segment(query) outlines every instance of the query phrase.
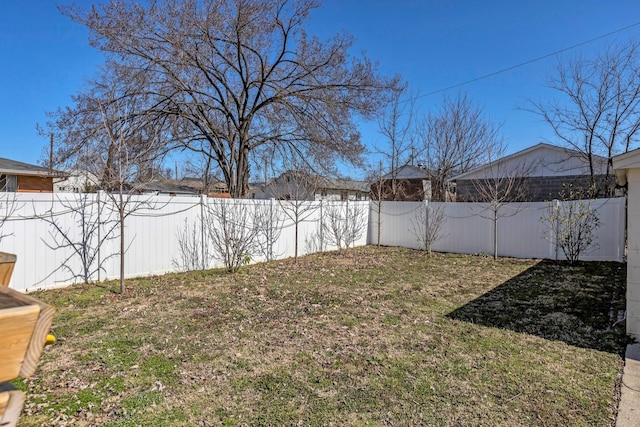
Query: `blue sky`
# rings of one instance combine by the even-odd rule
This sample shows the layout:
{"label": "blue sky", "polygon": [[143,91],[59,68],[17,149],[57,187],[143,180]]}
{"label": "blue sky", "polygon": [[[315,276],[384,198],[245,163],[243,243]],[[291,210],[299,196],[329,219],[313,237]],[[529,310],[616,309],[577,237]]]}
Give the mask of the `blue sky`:
{"label": "blue sky", "polygon": [[[417,94],[426,94],[512,66],[588,40],[640,21],[640,2],[629,0],[448,1],[444,0],[325,0],[324,7],[313,12],[309,32],[324,38],[344,29],[355,37],[354,55],[363,50],[387,74],[400,74]],[[71,98],[96,71],[103,57],[88,46],[86,30],[60,14],[51,0],[3,1],[0,7],[0,133],[0,156],[36,164],[49,141],[36,133],[36,124],[46,122],[46,112],[71,103]],[[545,79],[553,73],[559,57],[551,57],[447,92],[421,97],[417,104],[422,113],[439,106],[445,93],[454,96],[458,90],[464,90],[474,102],[482,106],[489,117],[502,125],[502,132],[512,153],[541,141],[555,142],[546,125],[535,115],[517,108],[526,104],[526,99],[546,99],[553,95],[545,86]],[[588,44],[565,54],[591,55],[606,44],[640,36],[640,25],[601,40]],[[382,144],[382,138],[376,130],[376,124],[361,124],[362,139],[367,145]]]}

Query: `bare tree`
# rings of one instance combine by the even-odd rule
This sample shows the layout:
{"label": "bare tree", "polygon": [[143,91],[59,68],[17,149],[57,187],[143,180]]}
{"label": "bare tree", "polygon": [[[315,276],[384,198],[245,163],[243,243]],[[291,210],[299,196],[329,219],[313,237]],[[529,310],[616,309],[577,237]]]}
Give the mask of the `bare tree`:
{"label": "bare tree", "polygon": [[118,219],[120,242],[120,292],[125,293],[125,282],[124,278],[126,245],[125,224],[127,217],[140,210],[152,208],[148,199],[138,197],[149,175],[144,173],[152,163],[158,160],[158,147],[163,145],[164,134],[140,113],[140,105],[146,101],[143,97],[130,96],[135,76],[125,79],[120,74],[122,69],[112,64],[111,73],[105,71],[105,78],[92,83],[90,92],[82,96],[82,102],[77,105],[75,110],[69,109],[59,120],[56,125],[60,131],[57,157],[59,164],[70,161],[76,165],[84,166],[100,175],[98,188],[103,190],[111,208],[115,210]]}
{"label": "bare tree", "polygon": [[563,189],[559,195],[560,199],[549,202],[547,210],[540,220],[546,226],[542,236],[556,246],[556,258],[558,249],[562,250],[566,258],[573,264],[578,261],[581,254],[598,247],[598,243],[595,239],[595,234],[600,225],[600,220],[597,210],[593,205],[592,201],[588,199],[590,192],[583,189],[577,189],[570,185],[563,185]]}
{"label": "bare tree", "polygon": [[[559,95],[559,99],[551,102],[543,101],[530,101],[531,110],[541,116],[551,127],[556,137],[569,147],[578,151],[588,163],[593,197],[601,195],[604,189],[605,195],[610,195],[613,189],[611,177],[613,172],[611,159],[613,155],[628,151],[638,140],[638,131],[640,127],[640,44],[633,40],[627,43],[614,45],[599,53],[592,59],[578,57],[558,63],[556,75],[548,80],[548,86]],[[602,187],[595,176],[604,174],[606,189]],[[605,166],[598,163],[597,154],[609,159]]]}
{"label": "bare tree", "polygon": [[379,166],[378,173],[373,175],[374,179],[371,186],[370,197],[375,207],[376,215],[376,245],[380,247],[382,228],[382,208],[383,202],[386,196],[383,190],[383,186],[385,181],[383,173],[383,163],[381,159]]}
{"label": "bare tree", "polygon": [[[378,121],[378,129],[384,140],[384,145],[375,149],[374,153],[381,157],[380,178],[372,190],[372,196],[380,196],[375,200],[403,200],[407,189],[403,187],[402,182],[398,177],[402,166],[409,164],[413,161],[415,132],[414,126],[415,106],[415,97],[407,94],[406,86],[401,89],[393,92],[390,103],[383,111]],[[382,178],[382,169],[387,169],[388,173]]]}
{"label": "bare tree", "polygon": [[301,171],[296,168],[283,173],[277,180],[272,180],[268,187],[271,192],[277,197],[280,207],[288,219],[293,223],[295,230],[294,253],[294,262],[297,263],[299,251],[299,228],[301,223],[305,221],[319,208],[318,204],[314,202],[320,179],[318,175]]}
{"label": "bare tree", "polygon": [[6,191],[7,184],[6,181],[6,175],[4,181],[0,178],[0,243],[4,237],[8,237],[11,233],[5,232],[5,223],[10,220],[19,208],[21,205],[17,202],[16,193]]}
{"label": "bare tree", "polygon": [[442,205],[434,205],[433,203],[424,201],[424,208],[418,210],[416,215],[412,222],[413,230],[415,234],[419,245],[421,249],[427,252],[430,256],[432,252],[432,245],[437,241],[444,237],[443,228],[446,221]]}
{"label": "bare tree", "polygon": [[126,153],[127,173],[129,182],[148,181],[161,169],[162,155],[166,149],[166,134],[159,132],[163,123],[154,123],[148,115],[143,113],[150,98],[135,92],[143,77],[138,73],[133,73],[113,62],[108,62],[97,77],[87,85],[86,91],[73,97],[74,104],[73,108],[68,107],[49,114],[49,121],[44,129],[40,127],[40,132],[54,137],[52,160],[55,165],[62,168],[90,172],[99,179],[96,188],[111,191],[117,188],[117,170],[124,154],[118,147],[123,145],[117,142],[121,134],[126,136]]}
{"label": "bare tree", "polygon": [[[58,197],[58,203],[73,219],[74,227],[65,226],[60,213],[50,210],[42,219],[50,225],[51,229],[49,233],[51,242],[42,239],[46,246],[54,250],[68,250],[69,254],[56,270],[62,269],[68,272],[71,276],[68,280],[80,279],[85,283],[91,282],[100,272],[105,270],[104,263],[117,254],[110,254],[104,257],[102,249],[105,244],[115,238],[114,232],[119,223],[104,214],[107,210],[104,202],[100,201],[99,196],[94,200],[93,194],[83,193],[76,193],[74,200],[64,200]],[[79,261],[79,267],[75,261]]]}
{"label": "bare tree", "polygon": [[136,95],[144,94],[153,100],[144,107],[150,119],[166,124],[176,143],[185,148],[199,150],[203,143],[210,147],[204,151],[218,164],[233,198],[247,195],[252,152],[262,146],[272,146],[275,153],[307,159],[321,159],[329,166],[336,158],[358,164],[363,150],[354,120],[357,115],[370,120],[384,102],[386,93],[397,85],[397,80],[379,76],[375,65],[365,57],[358,59],[348,54],[353,39],[343,32],[325,42],[307,35],[305,28],[310,12],[319,6],[318,0],[216,0],[205,2],[193,0],[162,0],[154,2],[127,2],[112,0],[86,9],[76,6],[61,7],[63,13],[90,30],[90,43],[129,71],[143,74]]}
{"label": "bare tree", "polygon": [[201,186],[198,187],[202,194],[209,194],[213,189],[214,184],[222,181],[222,176],[213,161],[209,146],[203,143],[199,148],[192,148],[193,153],[191,154],[183,164],[183,177],[195,178],[201,181]]}
{"label": "bare tree", "polygon": [[476,201],[486,203],[490,212],[489,216],[482,216],[491,220],[493,227],[493,255],[496,260],[498,256],[498,223],[500,218],[515,215],[519,210],[511,205],[507,210],[506,205],[511,203],[523,201],[527,196],[526,179],[534,165],[529,163],[517,163],[513,164],[501,161],[497,158],[504,151],[496,146],[496,151],[488,153],[489,161],[479,174],[472,180],[476,193]]}
{"label": "bare tree", "polygon": [[203,226],[204,218],[198,216],[197,220],[191,223],[185,218],[183,229],[177,231],[178,251],[178,257],[173,259],[172,264],[180,271],[205,270],[209,263],[211,256],[209,252],[209,246],[205,240]]}
{"label": "bare tree", "polygon": [[575,264],[579,259],[580,255],[598,246],[595,234],[600,225],[600,220],[597,211],[588,199],[553,201],[549,203],[547,211],[541,220],[547,227],[543,236],[562,250],[565,256],[571,264]]}
{"label": "bare tree", "polygon": [[248,264],[259,250],[256,241],[258,230],[254,223],[251,210],[247,206],[247,201],[236,199],[215,199],[207,205],[207,211],[205,215],[205,225],[213,251],[213,257],[221,261],[228,272],[232,273],[236,272],[244,265]]}
{"label": "bare tree", "polygon": [[327,244],[336,246],[341,254],[354,245],[356,241],[362,237],[366,231],[368,223],[367,214],[367,210],[362,204],[354,203],[342,202],[327,203],[322,218],[322,232]]}
{"label": "bare tree", "polygon": [[256,227],[256,243],[258,247],[258,251],[267,261],[271,261],[277,258],[280,254],[276,253],[275,245],[281,235],[285,220],[285,216],[279,205],[274,206],[273,199],[266,203],[255,204],[254,223]]}
{"label": "bare tree", "polygon": [[384,145],[376,147],[373,153],[380,157],[378,169],[370,174],[368,181],[371,182],[370,195],[377,213],[377,245],[380,246],[380,241],[382,226],[381,214],[383,202],[389,200],[404,200],[407,195],[407,188],[399,178],[401,168],[413,161],[415,132],[414,124],[415,110],[415,97],[409,95],[405,100],[407,93],[407,85],[393,92],[391,100],[387,107],[382,112],[378,121],[378,129],[384,140]]}
{"label": "bare tree", "polygon": [[444,97],[442,105],[438,111],[429,113],[422,124],[419,135],[427,169],[431,177],[432,200],[437,201],[449,201],[450,194],[449,181],[454,175],[464,173],[479,165],[488,161],[487,153],[496,152],[502,143],[499,133],[499,128],[485,116],[481,108],[473,104],[466,94],[459,93],[455,98]]}

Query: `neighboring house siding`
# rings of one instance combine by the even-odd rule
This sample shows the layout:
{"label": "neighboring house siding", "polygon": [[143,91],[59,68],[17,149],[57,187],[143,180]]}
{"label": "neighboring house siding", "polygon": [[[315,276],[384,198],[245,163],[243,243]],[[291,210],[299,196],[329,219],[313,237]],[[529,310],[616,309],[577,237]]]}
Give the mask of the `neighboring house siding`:
{"label": "neighboring house siding", "polygon": [[42,192],[46,193],[53,192],[53,178],[49,177],[27,176],[17,175],[17,192]]}
{"label": "neighboring house siding", "polygon": [[[380,183],[374,182],[371,186],[371,198],[378,201],[379,197],[383,201],[421,201],[430,199],[430,194],[425,195],[425,183],[429,184],[429,181],[421,179],[398,179],[395,183],[395,192],[394,192],[392,180],[384,180],[382,183],[382,188],[380,192],[379,187]],[[428,184],[427,187],[431,188]]]}
{"label": "neighboring house siding", "polygon": [[[530,177],[522,178],[522,185],[524,191],[516,201],[529,201],[533,202],[542,201],[548,201],[556,199],[567,199],[586,194],[590,194],[591,181],[589,175],[568,175],[566,176],[550,176]],[[460,202],[483,201],[479,193],[473,180],[465,180],[461,179],[456,181],[456,200]],[[614,185],[614,177],[609,176],[608,182],[605,175],[597,175],[595,179],[601,195],[607,197],[608,192]]]}

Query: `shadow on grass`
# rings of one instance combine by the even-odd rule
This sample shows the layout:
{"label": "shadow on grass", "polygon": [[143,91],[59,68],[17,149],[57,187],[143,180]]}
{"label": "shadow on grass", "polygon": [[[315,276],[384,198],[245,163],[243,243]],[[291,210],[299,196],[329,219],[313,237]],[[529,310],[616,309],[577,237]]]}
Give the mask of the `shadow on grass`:
{"label": "shadow on grass", "polygon": [[545,260],[530,268],[448,314],[449,318],[538,336],[545,339],[562,341],[570,345],[610,352],[623,355],[629,339],[625,332],[624,312],[625,306],[626,264],[611,262],[582,262],[572,266],[565,262]]}

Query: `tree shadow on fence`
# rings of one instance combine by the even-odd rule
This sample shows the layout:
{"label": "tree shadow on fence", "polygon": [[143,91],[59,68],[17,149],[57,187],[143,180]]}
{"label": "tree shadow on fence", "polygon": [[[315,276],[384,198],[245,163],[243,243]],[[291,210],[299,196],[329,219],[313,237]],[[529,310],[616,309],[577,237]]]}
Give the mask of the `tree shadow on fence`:
{"label": "tree shadow on fence", "polygon": [[546,339],[562,341],[570,345],[622,354],[629,339],[625,332],[624,312],[625,306],[626,264],[612,262],[580,262],[573,266],[563,262],[545,260],[530,268],[448,314],[448,318],[530,334]]}

